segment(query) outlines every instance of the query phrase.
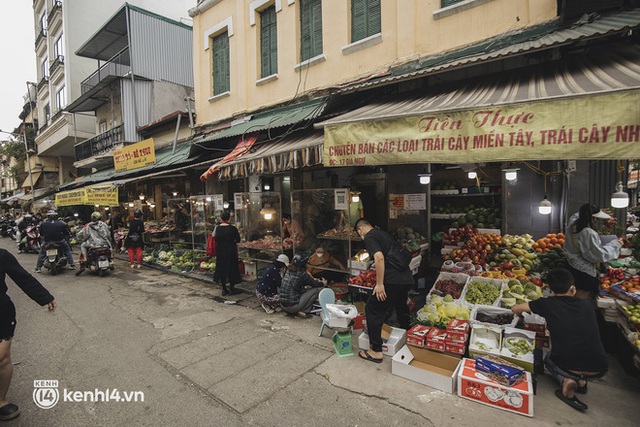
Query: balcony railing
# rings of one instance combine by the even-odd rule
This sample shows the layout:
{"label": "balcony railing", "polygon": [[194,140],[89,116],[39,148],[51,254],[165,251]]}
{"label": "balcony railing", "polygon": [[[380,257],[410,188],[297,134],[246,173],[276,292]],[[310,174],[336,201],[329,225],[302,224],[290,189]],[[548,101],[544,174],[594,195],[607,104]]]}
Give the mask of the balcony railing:
{"label": "balcony railing", "polygon": [[58,55],[50,66],[49,69],[49,75],[53,75],[57,68],[63,65],[64,63],[64,55]]}
{"label": "balcony railing", "polygon": [[51,10],[48,15],[47,20],[48,25],[51,25],[56,13],[62,10],[62,1],[58,0],[54,0],[56,1],[53,1],[51,6]]}
{"label": "balcony railing", "polygon": [[81,83],[81,93],[84,94],[90,90],[103,80],[110,76],[114,76],[121,77],[126,75],[131,69],[130,62],[129,51],[127,47],[126,49],[114,57],[108,62],[82,82]]}
{"label": "balcony railing", "polygon": [[37,86],[37,90],[39,91],[41,90],[48,84],[49,80],[49,76],[43,76],[41,80],[38,82]]}
{"label": "balcony railing", "polygon": [[98,155],[108,152],[119,144],[123,142],[123,125],[121,125],[103,133],[81,143],[75,145],[75,155],[76,161],[79,161],[91,158]]}
{"label": "balcony railing", "polygon": [[46,40],[47,33],[47,29],[46,28],[42,28],[39,33],[37,37],[36,36],[35,47],[37,48],[42,41]]}

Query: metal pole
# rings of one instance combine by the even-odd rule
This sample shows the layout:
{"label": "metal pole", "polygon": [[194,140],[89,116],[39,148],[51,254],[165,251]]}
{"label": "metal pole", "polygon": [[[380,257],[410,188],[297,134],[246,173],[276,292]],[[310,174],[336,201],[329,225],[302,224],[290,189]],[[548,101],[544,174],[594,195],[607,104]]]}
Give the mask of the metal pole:
{"label": "metal pole", "polygon": [[32,206],[32,210],[35,203],[35,196],[33,179],[30,162],[29,148],[27,143],[26,134],[23,133],[22,136],[24,143],[26,155],[27,164],[28,168],[28,173],[30,182],[31,192]]}

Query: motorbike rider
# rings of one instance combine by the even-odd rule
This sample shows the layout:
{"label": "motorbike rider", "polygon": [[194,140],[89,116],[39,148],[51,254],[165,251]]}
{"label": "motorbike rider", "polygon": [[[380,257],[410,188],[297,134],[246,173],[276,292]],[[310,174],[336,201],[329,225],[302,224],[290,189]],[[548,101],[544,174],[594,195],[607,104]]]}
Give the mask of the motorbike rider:
{"label": "motorbike rider", "polygon": [[87,259],[88,252],[90,247],[108,246],[113,252],[113,246],[108,225],[101,220],[101,215],[98,211],[91,213],[91,221],[82,229],[77,233],[77,238],[83,241],[81,245],[81,272],[84,268],[84,263]]}
{"label": "motorbike rider", "polygon": [[41,247],[36,266],[35,272],[40,273],[46,256],[46,244],[51,242],[56,243],[62,246],[71,270],[76,270],[71,249],[67,239],[71,235],[69,227],[65,222],[58,220],[58,213],[54,210],[49,210],[47,213],[47,219],[41,223],[40,227],[41,235],[44,243]]}
{"label": "motorbike rider", "polygon": [[16,241],[19,249],[17,253],[23,253],[22,249],[26,241],[26,232],[25,232],[28,227],[36,224],[33,218],[32,214],[27,212],[24,215],[22,219],[18,225],[18,234],[16,238]]}

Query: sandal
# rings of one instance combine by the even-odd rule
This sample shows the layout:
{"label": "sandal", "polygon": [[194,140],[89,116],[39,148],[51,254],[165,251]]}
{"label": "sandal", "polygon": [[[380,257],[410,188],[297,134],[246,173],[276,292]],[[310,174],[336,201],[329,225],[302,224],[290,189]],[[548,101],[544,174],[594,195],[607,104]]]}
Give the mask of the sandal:
{"label": "sandal", "polygon": [[369,361],[376,363],[382,363],[383,359],[383,358],[377,359],[379,358],[375,358],[369,354],[369,352],[365,350],[358,352],[358,356],[363,359]]}
{"label": "sandal", "polygon": [[7,421],[15,418],[19,416],[20,415],[20,411],[17,405],[10,403],[1,407],[0,408],[0,420],[5,421]]}
{"label": "sandal", "polygon": [[584,386],[577,386],[575,390],[576,393],[583,394],[587,394],[588,390],[588,384],[586,381]]}
{"label": "sandal", "polygon": [[307,319],[312,317],[313,316],[309,313],[306,313],[300,312],[296,314],[296,316],[303,319]]}
{"label": "sandal", "polygon": [[577,398],[574,394],[574,398],[569,398],[563,395],[562,390],[556,390],[555,393],[558,398],[568,405],[574,408],[575,409],[583,411],[588,409],[588,406]]}

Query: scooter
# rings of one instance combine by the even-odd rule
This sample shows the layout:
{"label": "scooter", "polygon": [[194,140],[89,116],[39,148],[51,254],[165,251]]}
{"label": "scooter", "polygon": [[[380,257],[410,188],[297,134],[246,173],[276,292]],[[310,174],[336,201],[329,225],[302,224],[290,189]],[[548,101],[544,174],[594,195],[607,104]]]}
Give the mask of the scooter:
{"label": "scooter", "polygon": [[45,258],[43,266],[49,270],[52,275],[56,275],[58,272],[63,270],[68,263],[68,261],[65,255],[63,246],[61,244],[54,242],[45,243],[46,258]]}
{"label": "scooter", "polygon": [[[15,226],[15,222],[13,220],[9,219],[3,219],[0,223],[0,236],[4,237],[8,237],[12,234],[13,226]],[[15,240],[15,235],[14,238]]]}
{"label": "scooter", "polygon": [[107,246],[101,246],[97,247],[93,247],[89,248],[86,260],[80,262],[80,269],[76,272],[76,276],[79,276],[85,269],[94,272],[98,272],[99,276],[103,277],[108,270],[114,271],[114,266],[111,255],[111,249]]}
{"label": "scooter", "polygon": [[40,240],[40,236],[39,227],[36,225],[29,225],[25,230],[19,245],[18,248],[23,252],[29,253],[27,252],[39,253],[41,245]]}

